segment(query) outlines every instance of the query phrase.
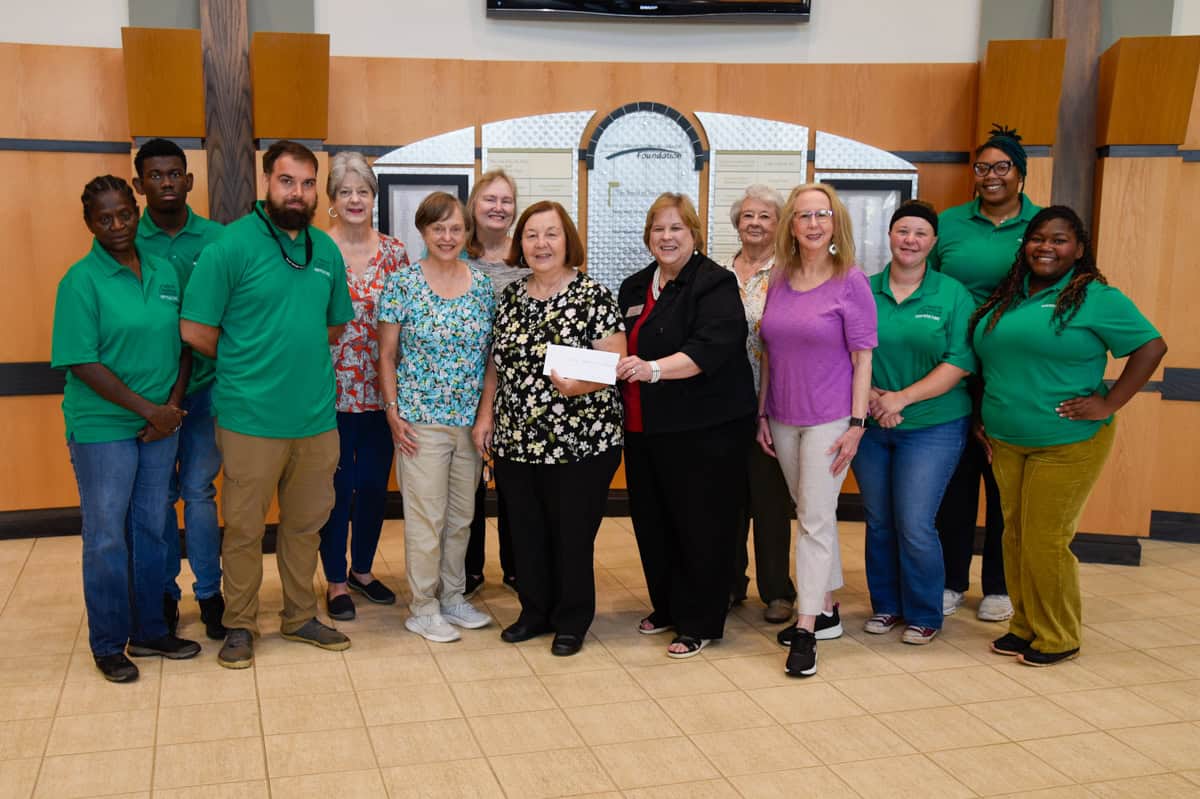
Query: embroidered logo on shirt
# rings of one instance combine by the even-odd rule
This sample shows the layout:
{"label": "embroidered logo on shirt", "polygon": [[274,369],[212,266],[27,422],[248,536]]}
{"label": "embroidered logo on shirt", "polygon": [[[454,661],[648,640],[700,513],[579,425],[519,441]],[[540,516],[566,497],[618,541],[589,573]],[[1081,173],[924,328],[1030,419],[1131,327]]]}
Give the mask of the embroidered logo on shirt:
{"label": "embroidered logo on shirt", "polygon": [[173,284],[161,284],[159,298],[166,301],[171,302],[175,304],[179,304],[180,300],[178,287]]}
{"label": "embroidered logo on shirt", "polygon": [[320,267],[314,266],[313,269],[314,272],[325,276],[328,278],[332,277],[330,272]]}

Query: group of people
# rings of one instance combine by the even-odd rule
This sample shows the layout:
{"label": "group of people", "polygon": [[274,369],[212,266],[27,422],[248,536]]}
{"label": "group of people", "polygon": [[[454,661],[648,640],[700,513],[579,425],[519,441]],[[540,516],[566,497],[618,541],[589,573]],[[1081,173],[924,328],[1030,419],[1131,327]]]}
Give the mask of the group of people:
{"label": "group of people", "polygon": [[[138,150],[133,184],[105,175],[87,184],[81,201],[94,247],[62,278],[56,303],[52,363],[68,372],[62,408],[81,499],[84,585],[92,653],[106,679],[136,680],[135,657],[193,658],[201,646],[177,637],[180,557],[175,501],[182,497],[186,547],[202,621],[224,667],[253,664],[265,521],[277,494],[276,561],[283,590],[280,635],[334,651],[350,647],[348,636],[320,621],[313,578],[320,555],[330,619],[355,618],[354,592],[371,603],[394,604],[397,594],[372,574],[393,460],[402,494],[410,631],[439,644],[493,621],[470,601],[483,582],[484,500],[489,474],[495,479],[503,583],[518,592],[521,614],[499,634],[510,644],[550,634],[555,656],[580,652],[596,610],[593,553],[613,477],[624,456],[631,515],[651,605],[637,632],[673,634],[666,655],[689,658],[722,637],[728,610],[747,596],[747,532],[753,528],[757,587],[794,677],[816,673],[816,642],[844,634],[835,591],[843,585],[836,505],[848,469],[853,467],[866,511],[866,567],[873,613],[864,631],[883,635],[902,623],[905,643],[928,644],[966,593],[981,474],[990,488],[980,618],[1010,623],[991,649],[1037,666],[1075,656],[1081,629],[1077,565],[1068,548],[1079,514],[1112,444],[1115,412],[1144,384],[1167,350],[1157,331],[1098,271],[1084,225],[1068,207],[1038,208],[1022,193],[1026,155],[1015,132],[999,128],[975,154],[976,200],[940,213],[921,201],[903,202],[890,221],[891,262],[871,279],[857,266],[850,216],[832,186],[798,185],[786,198],[764,185],[749,186],[729,210],[742,247],[727,265],[707,258],[699,215],[688,196],[664,193],[648,209],[642,238],[654,261],[625,279],[616,295],[587,275],[584,243],[566,210],[556,202],[535,201],[517,217],[516,184],[500,170],[484,173],[466,201],[435,191],[416,210],[423,254],[411,263],[405,245],[371,226],[379,186],[365,158],[346,151],[330,159],[328,235],[314,228],[318,161],[301,143],[279,140],[262,157],[267,197],[225,228],[196,215],[186,204],[192,181],[182,149],[159,138]],[[544,372],[549,344],[615,354],[615,385]],[[1102,380],[1109,353],[1130,359],[1111,388]],[[223,465],[223,537],[218,529],[213,482]],[[798,520],[791,580],[791,515]],[[147,199],[140,218],[134,189]]]}

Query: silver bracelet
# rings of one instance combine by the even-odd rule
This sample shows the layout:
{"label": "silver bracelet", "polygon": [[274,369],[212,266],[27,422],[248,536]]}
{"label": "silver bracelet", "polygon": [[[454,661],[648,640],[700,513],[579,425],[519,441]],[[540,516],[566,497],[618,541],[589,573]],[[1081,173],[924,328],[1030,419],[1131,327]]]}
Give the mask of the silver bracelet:
{"label": "silver bracelet", "polygon": [[661,370],[657,360],[653,360],[648,363],[651,371],[650,383],[656,383],[660,381],[661,377]]}

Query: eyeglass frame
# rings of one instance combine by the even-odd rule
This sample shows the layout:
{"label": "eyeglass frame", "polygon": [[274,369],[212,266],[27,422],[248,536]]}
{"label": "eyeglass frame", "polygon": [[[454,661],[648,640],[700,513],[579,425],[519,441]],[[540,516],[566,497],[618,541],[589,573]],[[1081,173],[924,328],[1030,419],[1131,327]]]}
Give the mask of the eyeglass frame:
{"label": "eyeglass frame", "polygon": [[819,223],[825,220],[832,220],[835,212],[831,209],[810,209],[803,211],[793,211],[793,217],[798,218],[804,221],[809,221],[815,219]]}
{"label": "eyeglass frame", "polygon": [[987,162],[977,161],[972,164],[972,168],[973,172],[976,177],[984,178],[993,173],[998,177],[1003,177],[1007,176],[1014,166],[1013,161],[1007,159],[989,163]]}

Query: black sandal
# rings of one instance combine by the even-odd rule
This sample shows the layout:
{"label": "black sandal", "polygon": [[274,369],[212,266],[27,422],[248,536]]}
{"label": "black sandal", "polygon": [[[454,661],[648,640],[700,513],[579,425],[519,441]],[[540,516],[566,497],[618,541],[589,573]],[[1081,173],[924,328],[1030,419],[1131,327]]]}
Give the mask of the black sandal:
{"label": "black sandal", "polygon": [[655,619],[655,614],[652,613],[641,620],[638,626],[638,632],[645,635],[658,635],[671,629],[673,625],[660,622]]}
{"label": "black sandal", "polygon": [[674,652],[668,649],[667,656],[678,659],[690,658],[696,655],[710,643],[712,639],[701,638],[685,635],[679,635],[672,641],[672,645],[680,644],[686,647],[685,652]]}

